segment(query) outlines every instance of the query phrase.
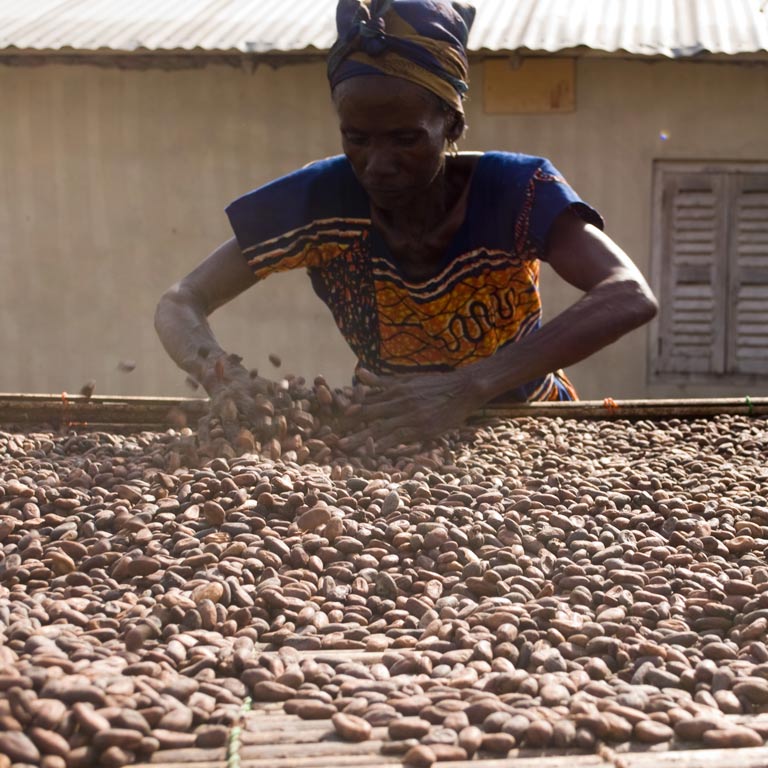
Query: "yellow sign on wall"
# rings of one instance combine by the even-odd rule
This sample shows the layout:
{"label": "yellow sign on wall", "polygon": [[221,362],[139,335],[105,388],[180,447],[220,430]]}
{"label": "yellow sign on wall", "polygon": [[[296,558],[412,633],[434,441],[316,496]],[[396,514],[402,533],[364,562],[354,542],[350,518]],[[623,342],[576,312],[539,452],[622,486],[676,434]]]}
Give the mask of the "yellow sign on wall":
{"label": "yellow sign on wall", "polygon": [[490,114],[571,112],[575,110],[575,59],[542,57],[518,58],[492,58],[484,61],[484,112]]}

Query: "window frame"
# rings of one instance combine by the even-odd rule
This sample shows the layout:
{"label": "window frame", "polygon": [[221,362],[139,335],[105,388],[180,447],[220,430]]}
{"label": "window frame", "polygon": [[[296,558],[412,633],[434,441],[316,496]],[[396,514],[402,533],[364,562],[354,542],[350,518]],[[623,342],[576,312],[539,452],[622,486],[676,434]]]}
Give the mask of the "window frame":
{"label": "window frame", "polygon": [[[666,181],[670,175],[697,174],[768,174],[768,162],[761,160],[722,160],[712,161],[690,160],[655,160],[653,165],[652,184],[650,284],[659,301],[663,301],[665,280],[669,268],[665,264],[665,239],[664,224],[669,213],[663,209]],[[663,338],[665,309],[662,305],[658,314],[651,323],[648,353],[648,385],[709,385],[746,386],[765,383],[765,373],[715,373],[694,371],[682,372],[660,371],[662,360],[661,347]],[[726,231],[728,249],[725,255],[730,270],[734,257],[732,250],[733,236],[732,231]],[[724,329],[724,350],[726,368],[728,364],[728,334],[730,326]],[[724,309],[730,323],[732,314],[727,303]],[[732,185],[725,183],[724,187],[730,192]],[[732,291],[732,284],[727,287],[728,296]],[[728,197],[729,206],[733,200]]]}

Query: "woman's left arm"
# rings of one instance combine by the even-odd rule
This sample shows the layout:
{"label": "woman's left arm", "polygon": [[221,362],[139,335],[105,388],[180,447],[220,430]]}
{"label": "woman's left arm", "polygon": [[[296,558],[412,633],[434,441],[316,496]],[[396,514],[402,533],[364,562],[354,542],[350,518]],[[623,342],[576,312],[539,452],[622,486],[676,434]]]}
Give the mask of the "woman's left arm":
{"label": "woman's left arm", "polygon": [[571,285],[585,292],[577,302],[530,335],[473,366],[472,376],[486,402],[518,386],[551,372],[577,363],[652,319],[657,311],[657,302],[642,274],[623,250],[598,228],[586,222],[572,210],[568,209],[556,219],[551,231],[545,258],[558,275]]}
{"label": "woman's left arm", "polygon": [[586,222],[568,208],[557,218],[550,231],[545,259],[563,279],[585,293],[578,301],[537,330],[485,359],[447,373],[383,377],[371,377],[369,382],[380,389],[367,397],[359,416],[370,425],[365,434],[371,434],[383,448],[432,436],[462,423],[473,412],[498,396],[551,372],[577,363],[652,319],[657,311],[657,302],[641,273],[620,247],[596,227]]}

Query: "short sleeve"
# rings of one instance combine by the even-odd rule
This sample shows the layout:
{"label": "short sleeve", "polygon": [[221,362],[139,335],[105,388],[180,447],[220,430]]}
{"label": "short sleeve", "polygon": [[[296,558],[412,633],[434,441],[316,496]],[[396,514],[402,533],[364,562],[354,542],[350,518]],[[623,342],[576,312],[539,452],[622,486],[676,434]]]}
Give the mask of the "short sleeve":
{"label": "short sleeve", "polygon": [[496,237],[502,244],[522,257],[543,259],[550,230],[557,217],[567,208],[571,208],[586,221],[603,230],[604,224],[601,215],[592,207],[584,202],[550,161],[544,158],[520,154],[497,152],[487,154],[491,168],[489,175],[490,179],[486,192],[486,205],[496,210]]}
{"label": "short sleeve", "polygon": [[602,230],[604,226],[603,218],[596,210],[583,201],[549,160],[543,158],[532,174],[528,187],[528,193],[530,205],[530,223],[528,229],[528,238],[531,245],[539,251],[538,257],[542,258],[552,224],[566,208],[570,208],[586,221]]}
{"label": "short sleeve", "polygon": [[[319,267],[347,241],[359,237],[360,228],[369,221],[366,201],[346,159],[340,156],[314,163],[245,194],[228,205],[226,210],[233,232],[245,259],[257,278],[261,279],[272,273],[297,268]],[[329,248],[332,243],[337,250]]]}

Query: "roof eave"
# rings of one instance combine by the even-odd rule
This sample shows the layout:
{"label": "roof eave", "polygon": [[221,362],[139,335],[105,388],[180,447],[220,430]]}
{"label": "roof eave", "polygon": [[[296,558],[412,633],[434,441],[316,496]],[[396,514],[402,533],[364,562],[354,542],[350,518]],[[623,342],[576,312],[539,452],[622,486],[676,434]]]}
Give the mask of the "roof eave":
{"label": "roof eave", "polygon": [[[99,57],[117,57],[150,59],[177,58],[211,59],[241,57],[249,60],[300,59],[324,58],[329,51],[314,46],[287,50],[261,46],[257,48],[246,43],[243,48],[214,49],[201,47],[162,49],[139,46],[132,49],[103,47],[93,49],[65,46],[58,48],[21,48],[10,46],[0,49],[0,59],[15,58],[45,58],[56,57],[88,60]],[[608,50],[583,46],[533,49],[525,47],[515,49],[486,47],[469,51],[470,60],[503,57],[559,57],[632,59],[644,61],[768,61],[768,50],[728,52],[715,52],[699,49],[692,51],[677,49],[638,51],[623,49]]]}

